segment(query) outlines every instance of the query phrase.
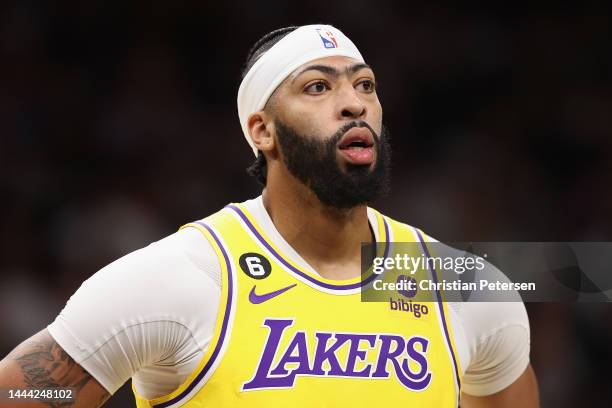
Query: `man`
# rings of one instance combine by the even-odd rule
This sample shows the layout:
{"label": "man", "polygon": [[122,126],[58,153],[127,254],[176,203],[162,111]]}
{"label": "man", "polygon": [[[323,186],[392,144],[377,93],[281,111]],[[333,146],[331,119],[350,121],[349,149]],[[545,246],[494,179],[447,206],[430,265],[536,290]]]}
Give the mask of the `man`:
{"label": "man", "polygon": [[433,303],[427,318],[412,321],[389,312],[389,303],[360,302],[361,242],[414,241],[426,246],[421,231],[387,218],[366,205],[386,191],[389,159],[388,135],[382,124],[382,109],[376,93],[375,75],[352,42],[337,29],[326,24],[279,29],[263,37],[251,50],[238,95],[239,117],[246,139],[258,158],[249,171],[265,185],[261,197],[227,207],[105,267],[85,282],[50,326],[20,345],[0,363],[0,387],[6,389],[73,387],[76,407],[100,406],[131,377],[138,407],[213,406],[364,406],[395,404],[406,406],[455,406],[474,407],[538,406],[538,390],[529,361],[529,327],[523,303]]}

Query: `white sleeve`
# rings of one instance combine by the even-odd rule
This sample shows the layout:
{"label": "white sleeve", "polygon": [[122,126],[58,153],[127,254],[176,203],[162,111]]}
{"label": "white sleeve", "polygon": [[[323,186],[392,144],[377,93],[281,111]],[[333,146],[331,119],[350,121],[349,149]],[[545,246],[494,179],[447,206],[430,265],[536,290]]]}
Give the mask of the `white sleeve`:
{"label": "white sleeve", "polygon": [[510,385],[522,374],[529,364],[530,340],[530,334],[528,318],[523,302],[467,302],[461,304],[457,311],[460,323],[463,327],[469,355],[469,361],[463,377],[463,391],[467,394],[477,396],[485,396],[501,391]]}
{"label": "white sleeve", "polygon": [[220,268],[215,252],[201,233],[193,228],[186,228],[146,247],[126,255],[97,272],[82,284],[48,329],[51,335],[66,352],[112,394],[132,376],[136,387],[146,399],[161,396],[177,388],[199,362],[213,334],[220,295]]}

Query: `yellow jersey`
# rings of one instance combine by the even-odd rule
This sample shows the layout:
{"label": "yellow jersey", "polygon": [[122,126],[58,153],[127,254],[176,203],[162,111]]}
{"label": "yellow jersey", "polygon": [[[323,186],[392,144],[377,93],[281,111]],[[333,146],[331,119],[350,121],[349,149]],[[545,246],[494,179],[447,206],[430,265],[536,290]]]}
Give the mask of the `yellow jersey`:
{"label": "yellow jersey", "polygon": [[[200,363],[183,384],[169,395],[149,400],[142,397],[134,390],[138,408],[201,407],[267,407],[284,406],[335,407],[339,406],[368,407],[397,403],[401,406],[434,407],[453,407],[458,405],[461,383],[459,363],[445,303],[440,292],[436,292],[430,302],[400,307],[395,302],[363,302],[361,291],[366,290],[374,275],[345,280],[331,280],[301,269],[291,261],[265,234],[249,212],[240,204],[232,204],[203,220],[183,226],[200,230],[215,250],[222,269],[222,294],[214,335]],[[425,255],[430,256],[421,231],[375,212],[384,255],[389,257],[393,242],[419,242]],[[435,270],[420,272],[431,274],[436,279]]]}

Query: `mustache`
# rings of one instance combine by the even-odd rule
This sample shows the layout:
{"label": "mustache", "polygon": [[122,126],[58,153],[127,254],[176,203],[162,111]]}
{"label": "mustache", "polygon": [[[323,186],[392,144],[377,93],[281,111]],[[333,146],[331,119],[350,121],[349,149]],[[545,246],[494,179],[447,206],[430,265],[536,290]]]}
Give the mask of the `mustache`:
{"label": "mustache", "polygon": [[375,146],[379,144],[379,136],[369,124],[364,121],[353,121],[344,125],[336,131],[330,139],[329,143],[335,145],[339,142],[343,135],[351,129],[355,127],[364,127],[368,129],[373,136]]}

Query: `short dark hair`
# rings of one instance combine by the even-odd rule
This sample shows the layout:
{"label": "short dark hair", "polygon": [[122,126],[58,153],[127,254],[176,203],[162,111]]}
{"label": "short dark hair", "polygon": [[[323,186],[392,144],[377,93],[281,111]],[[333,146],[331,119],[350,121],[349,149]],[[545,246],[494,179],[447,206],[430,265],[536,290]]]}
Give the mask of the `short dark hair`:
{"label": "short dark hair", "polygon": [[[244,68],[241,74],[241,79],[243,79],[258,59],[267,51],[279,41],[288,34],[298,28],[298,26],[290,26],[272,31],[260,38],[251,48],[248,53]],[[257,179],[264,187],[267,181],[267,163],[265,157],[261,151],[258,151],[256,160],[247,168],[247,173]]]}

